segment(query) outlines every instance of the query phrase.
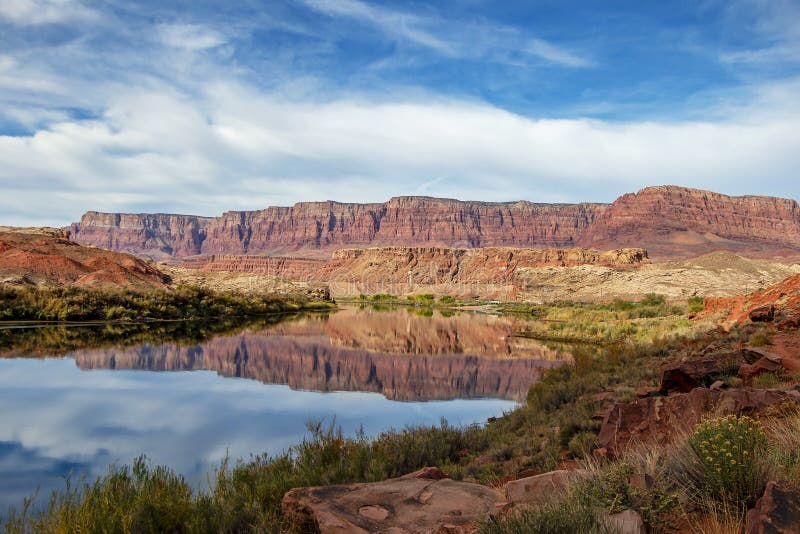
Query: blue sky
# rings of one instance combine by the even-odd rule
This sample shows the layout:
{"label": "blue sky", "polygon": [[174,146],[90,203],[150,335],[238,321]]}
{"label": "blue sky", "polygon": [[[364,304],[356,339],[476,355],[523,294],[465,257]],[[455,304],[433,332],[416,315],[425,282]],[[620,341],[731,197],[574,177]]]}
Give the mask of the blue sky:
{"label": "blue sky", "polygon": [[86,210],[179,212],[212,215],[231,209],[253,209],[310,200],[382,201],[396,195],[419,194],[481,200],[606,201],[648,185],[672,183],[736,194],[767,194],[800,199],[800,2],[781,0],[654,2],[530,2],[466,0],[447,2],[367,2],[362,0],[178,1],[0,0],[0,224],[67,224]]}

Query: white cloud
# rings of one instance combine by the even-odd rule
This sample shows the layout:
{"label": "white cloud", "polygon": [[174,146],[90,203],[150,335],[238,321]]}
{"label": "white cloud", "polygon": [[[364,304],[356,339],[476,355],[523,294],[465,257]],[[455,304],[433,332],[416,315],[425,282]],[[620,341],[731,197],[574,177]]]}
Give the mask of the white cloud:
{"label": "white cloud", "polygon": [[457,57],[493,57],[498,61],[507,62],[509,53],[523,52],[544,60],[549,63],[567,67],[585,67],[593,65],[591,61],[552,43],[536,38],[527,42],[514,30],[508,27],[481,23],[465,23],[458,21],[444,20],[432,15],[426,17],[369,5],[358,0],[303,0],[310,8],[327,15],[353,18],[370,24],[396,39],[405,40],[434,51],[444,56]]}
{"label": "white cloud", "polygon": [[616,122],[579,119],[535,120],[489,106],[455,101],[376,103],[364,100],[339,100],[326,103],[288,102],[237,82],[211,83],[197,99],[169,91],[143,93],[133,90],[116,98],[101,119],[59,122],[28,137],[0,137],[0,184],[9,194],[0,199],[0,212],[8,217],[0,223],[20,223],[19,206],[25,206],[26,223],[65,224],[87,209],[136,211],[144,209],[217,214],[230,209],[252,209],[307,200],[379,201],[422,188],[429,195],[490,200],[611,200],[619,194],[653,184],[674,183],[735,193],[779,193],[800,196],[800,186],[792,180],[800,162],[800,110],[792,98],[798,82],[784,88],[771,88],[749,106],[732,111],[726,120],[683,122]]}
{"label": "white cloud", "polygon": [[0,19],[5,19],[16,25],[27,26],[66,22],[78,20],[95,20],[99,17],[98,13],[86,7],[77,0],[1,0],[0,5]]}
{"label": "white cloud", "polygon": [[792,0],[741,0],[727,5],[732,20],[748,20],[746,30],[751,32],[761,42],[761,46],[722,52],[719,59],[725,63],[746,65],[758,67],[780,65],[790,62],[800,62],[800,4]]}
{"label": "white cloud", "polygon": [[373,24],[383,31],[396,37],[404,39],[446,55],[456,55],[456,51],[452,45],[445,41],[422,29],[423,20],[416,16],[400,12],[374,7],[356,0],[304,0],[308,6],[320,12],[334,16],[344,16],[358,19]]}
{"label": "white cloud", "polygon": [[191,24],[163,24],[158,26],[158,33],[161,40],[168,46],[190,50],[200,50],[217,47],[225,43],[226,39],[223,35],[215,30],[201,25]]}
{"label": "white cloud", "polygon": [[530,43],[527,49],[528,52],[549,62],[571,67],[588,67],[594,64],[590,61],[576,55],[564,49],[560,48],[540,39],[533,39]]}

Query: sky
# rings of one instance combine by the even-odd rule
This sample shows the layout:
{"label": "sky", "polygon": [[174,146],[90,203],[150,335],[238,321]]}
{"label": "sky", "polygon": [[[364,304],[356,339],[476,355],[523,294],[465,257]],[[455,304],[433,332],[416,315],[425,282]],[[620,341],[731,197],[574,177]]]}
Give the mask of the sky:
{"label": "sky", "polygon": [[88,210],[209,214],[318,200],[377,202],[401,195],[423,195],[487,201],[604,202],[649,185],[676,184],[736,195],[759,194],[800,199],[800,4],[797,0],[577,1],[454,0],[446,1],[284,0],[0,0],[0,224],[64,226]]}

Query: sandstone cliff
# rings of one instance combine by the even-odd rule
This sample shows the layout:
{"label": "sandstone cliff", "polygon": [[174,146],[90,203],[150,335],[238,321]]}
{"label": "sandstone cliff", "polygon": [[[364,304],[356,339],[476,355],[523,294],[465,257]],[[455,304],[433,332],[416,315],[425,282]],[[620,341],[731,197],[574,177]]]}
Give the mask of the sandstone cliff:
{"label": "sandstone cliff", "polygon": [[473,202],[423,197],[396,197],[384,203],[354,204],[331,202],[299,203],[291,207],[273,207],[256,211],[228,212],[219,217],[150,214],[112,214],[89,212],[69,228],[75,241],[156,258],[183,257],[201,254],[302,255],[328,256],[336,249],[371,246],[446,246],[464,248],[508,246],[546,248],[580,247],[610,249],[642,246],[656,259],[686,258],[718,250],[730,250],[744,255],[765,256],[800,254],[800,206],[793,200],[754,196],[737,197],[674,186],[652,187],[621,197],[612,204],[538,204],[525,201],[501,203]]}
{"label": "sandstone cliff", "polygon": [[276,254],[312,250],[327,251],[356,246],[401,245],[417,244],[470,247],[493,246],[544,247],[571,247],[577,235],[606,210],[608,206],[596,204],[553,205],[524,202],[498,203],[469,202],[421,197],[399,197],[382,204],[346,204],[334,202],[300,203],[288,208],[275,207],[249,212],[228,212],[217,218],[154,214],[111,214],[88,212],[69,229],[77,242],[159,258],[182,257],[199,254]]}
{"label": "sandstone cliff", "polygon": [[522,249],[506,247],[491,247],[475,249],[461,249],[441,247],[372,247],[336,250],[328,261],[302,258],[255,256],[218,255],[195,257],[183,261],[180,266],[209,273],[236,272],[266,276],[281,282],[299,282],[315,285],[327,285],[334,297],[353,297],[363,294],[387,293],[403,295],[418,292],[428,292],[458,296],[479,296],[514,300],[518,286],[518,274],[528,269],[549,266],[564,267],[586,265],[613,267],[637,267],[648,262],[647,252],[642,249],[627,249],[607,251],[576,249]]}
{"label": "sandstone cliff", "polygon": [[752,255],[797,254],[800,249],[800,206],[793,200],[760,196],[732,197],[712,192],[672,186],[646,188],[635,194],[626,194],[615,201],[603,216],[576,239],[578,246],[598,248],[633,246],[646,248],[653,258],[692,257],[714,250],[727,250]]}

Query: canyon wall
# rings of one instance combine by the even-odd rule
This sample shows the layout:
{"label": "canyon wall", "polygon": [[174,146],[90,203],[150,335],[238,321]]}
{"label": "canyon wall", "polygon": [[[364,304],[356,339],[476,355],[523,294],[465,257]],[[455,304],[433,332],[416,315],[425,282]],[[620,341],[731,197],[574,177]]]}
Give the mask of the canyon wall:
{"label": "canyon wall", "polygon": [[327,286],[333,298],[352,297],[382,293],[404,295],[422,292],[463,297],[480,296],[489,298],[514,299],[520,286],[518,276],[522,271],[544,267],[569,267],[585,265],[620,268],[640,266],[648,262],[647,253],[644,249],[623,249],[608,251],[577,249],[524,249],[505,247],[490,247],[474,249],[462,249],[439,247],[369,247],[369,248],[335,250],[329,260],[243,255],[218,255],[194,257],[183,260],[179,266],[208,273],[236,272],[262,276],[282,282],[297,282]]}
{"label": "canyon wall", "polygon": [[108,214],[90,211],[69,228],[75,241],[156,258],[183,257],[201,254],[300,255],[326,257],[337,249],[372,246],[443,246],[467,248],[507,246],[545,248],[579,247],[613,249],[632,246],[646,248],[654,259],[685,258],[721,249],[757,256],[800,254],[800,209],[794,200],[754,196],[736,197],[675,186],[650,187],[621,197],[612,204],[539,204],[525,201],[501,203],[463,201],[422,197],[396,197],[384,203],[354,204],[331,202],[311,202],[254,211],[228,212],[217,218],[155,214]]}
{"label": "canyon wall", "polygon": [[727,250],[753,256],[796,254],[800,251],[800,207],[795,200],[761,196],[733,197],[707,191],[673,186],[647,188],[635,194],[626,194],[615,201],[603,216],[576,239],[577,246],[600,248],[634,246],[645,247],[653,258],[695,256],[715,250]]}
{"label": "canyon wall", "polygon": [[608,208],[604,204],[536,204],[528,202],[492,203],[470,202],[422,197],[400,197],[381,204],[348,204],[333,202],[300,203],[288,208],[271,207],[264,210],[244,212],[228,212],[217,218],[153,214],[111,214],[89,212],[69,228],[73,239],[80,243],[140,254],[154,258],[183,257],[200,254],[292,254],[303,251],[330,251],[348,247],[416,244],[469,247],[500,246],[541,247],[572,247],[577,236]]}

